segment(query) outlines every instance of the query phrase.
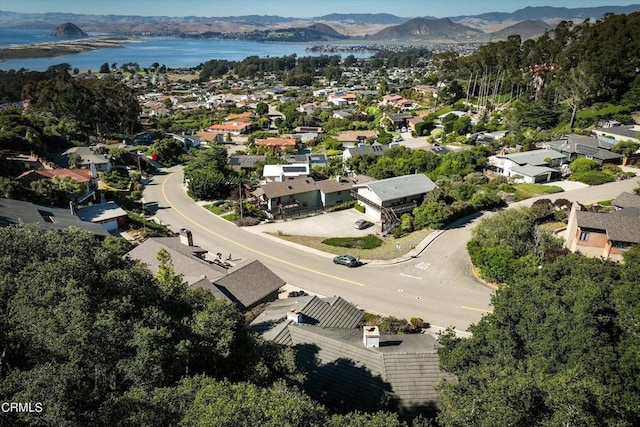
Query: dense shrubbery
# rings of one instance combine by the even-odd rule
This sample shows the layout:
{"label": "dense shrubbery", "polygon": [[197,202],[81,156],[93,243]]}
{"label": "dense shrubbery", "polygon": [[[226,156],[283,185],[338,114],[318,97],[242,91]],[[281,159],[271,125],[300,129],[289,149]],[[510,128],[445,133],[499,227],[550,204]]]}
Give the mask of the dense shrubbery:
{"label": "dense shrubbery", "polygon": [[362,237],[343,237],[331,238],[323,240],[322,243],[328,245],[338,247],[350,248],[359,249],[373,249],[382,245],[383,241],[377,237],[370,234]]}

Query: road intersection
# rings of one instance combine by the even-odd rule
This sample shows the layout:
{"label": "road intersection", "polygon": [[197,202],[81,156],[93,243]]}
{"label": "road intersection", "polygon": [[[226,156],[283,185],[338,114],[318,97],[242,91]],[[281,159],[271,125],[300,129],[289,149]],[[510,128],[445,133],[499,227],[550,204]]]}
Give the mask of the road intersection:
{"label": "road intersection", "polygon": [[[173,167],[156,174],[145,188],[144,197],[146,201],[158,201],[158,209],[154,216],[175,232],[184,227],[192,231],[195,243],[213,253],[221,253],[235,260],[258,259],[292,286],[317,294],[329,296],[338,295],[370,312],[404,318],[419,317],[430,323],[435,331],[448,326],[455,326],[458,331],[464,331],[470,325],[479,321],[483,313],[491,312],[490,301],[493,290],[485,286],[473,277],[466,247],[473,225],[477,220],[448,229],[431,240],[420,252],[388,264],[369,264],[353,270],[331,263],[332,255],[291,243],[249,228],[240,228],[202,208],[187,195],[183,185],[182,167]],[[586,202],[609,199],[624,191],[629,191],[638,185],[635,179],[553,195],[553,196]]]}

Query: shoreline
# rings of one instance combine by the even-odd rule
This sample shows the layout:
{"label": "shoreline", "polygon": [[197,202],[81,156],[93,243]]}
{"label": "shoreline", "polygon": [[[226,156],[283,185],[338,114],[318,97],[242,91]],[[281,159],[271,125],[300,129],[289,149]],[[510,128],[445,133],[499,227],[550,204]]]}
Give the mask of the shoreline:
{"label": "shoreline", "polygon": [[112,37],[82,39],[50,42],[37,44],[13,46],[0,48],[0,62],[17,59],[38,58],[54,57],[85,52],[105,48],[122,48],[124,45],[133,41],[132,39],[124,37]]}

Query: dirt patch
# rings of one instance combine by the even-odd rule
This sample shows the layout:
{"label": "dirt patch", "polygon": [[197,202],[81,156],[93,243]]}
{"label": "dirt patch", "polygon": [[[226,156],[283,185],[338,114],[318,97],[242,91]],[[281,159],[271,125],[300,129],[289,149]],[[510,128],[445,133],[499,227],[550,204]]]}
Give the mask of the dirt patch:
{"label": "dirt patch", "polygon": [[336,247],[324,244],[321,242],[327,238],[325,237],[302,235],[290,235],[282,233],[267,233],[273,236],[295,243],[316,249],[325,252],[338,255],[350,254],[363,259],[376,260],[387,260],[396,258],[402,256],[414,248],[434,230],[423,229],[397,239],[391,236],[381,237],[383,243],[380,247],[368,250]]}

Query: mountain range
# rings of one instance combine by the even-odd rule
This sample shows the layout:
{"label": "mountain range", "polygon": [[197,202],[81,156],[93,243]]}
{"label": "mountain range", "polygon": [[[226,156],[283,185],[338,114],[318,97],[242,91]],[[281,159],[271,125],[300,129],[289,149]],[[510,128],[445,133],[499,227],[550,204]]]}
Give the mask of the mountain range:
{"label": "mountain range", "polygon": [[511,13],[496,12],[446,18],[424,17],[407,18],[384,13],[329,14],[312,18],[289,18],[267,15],[252,15],[221,17],[204,17],[188,16],[184,17],[113,15],[86,15],[66,13],[32,14],[0,11],[0,28],[52,29],[65,22],[72,22],[86,32],[103,34],[137,36],[225,37],[242,38],[261,41],[322,41],[343,39],[398,42],[483,42],[502,39],[518,33],[523,39],[537,37],[546,30],[553,28],[562,20],[572,20],[579,23],[588,18],[599,19],[608,13],[627,14],[640,11],[640,4],[626,6],[605,6],[578,8],[540,7],[527,7]]}

